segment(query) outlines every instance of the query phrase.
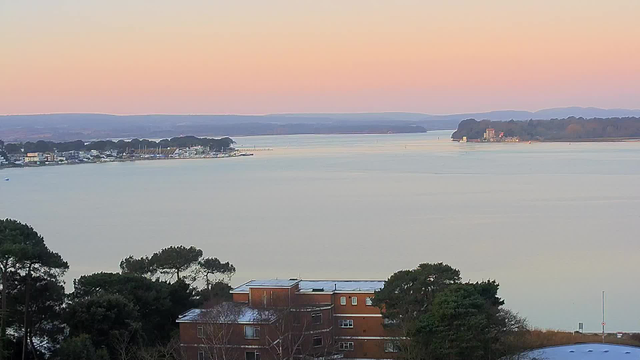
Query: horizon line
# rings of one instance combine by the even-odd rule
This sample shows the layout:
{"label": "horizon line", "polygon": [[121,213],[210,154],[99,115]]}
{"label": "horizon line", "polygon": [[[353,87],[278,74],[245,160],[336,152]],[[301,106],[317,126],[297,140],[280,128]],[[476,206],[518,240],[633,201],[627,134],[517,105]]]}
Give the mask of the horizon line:
{"label": "horizon line", "polygon": [[432,113],[408,111],[391,110],[387,111],[365,111],[343,112],[293,112],[271,113],[180,113],[118,113],[96,112],[57,112],[35,113],[22,113],[0,114],[1,117],[10,116],[29,116],[52,115],[99,115],[120,116],[124,117],[129,116],[253,116],[257,117],[278,115],[282,116],[303,115],[355,115],[378,114],[411,114],[433,116],[444,116],[487,113],[498,112],[526,112],[534,114],[541,111],[551,110],[572,109],[590,109],[610,111],[618,110],[631,111],[640,111],[640,108],[603,108],[592,106],[561,106],[559,107],[543,108],[535,110],[509,109],[504,109],[481,111],[442,113]]}

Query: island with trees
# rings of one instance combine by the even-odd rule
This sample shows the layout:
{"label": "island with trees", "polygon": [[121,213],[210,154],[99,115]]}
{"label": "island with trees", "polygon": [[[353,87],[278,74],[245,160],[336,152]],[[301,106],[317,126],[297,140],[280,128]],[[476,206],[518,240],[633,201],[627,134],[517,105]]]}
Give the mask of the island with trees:
{"label": "island with trees", "polygon": [[87,142],[80,140],[65,142],[56,142],[40,140],[35,142],[13,143],[5,143],[0,140],[0,166],[11,166],[15,167],[107,162],[122,161],[197,158],[210,158],[244,156],[253,155],[233,149],[234,142],[230,137],[218,138],[201,138],[193,136],[181,136],[157,141],[144,139],[120,140],[102,140]]}
{"label": "island with trees", "polygon": [[486,141],[503,141],[500,139],[512,139],[516,141],[618,141],[632,139],[640,139],[640,117],[606,118],[593,118],[589,119],[572,117],[561,119],[517,121],[497,121],[468,119],[460,122],[457,129],[452,135],[452,140],[461,141],[473,141],[477,142]]}

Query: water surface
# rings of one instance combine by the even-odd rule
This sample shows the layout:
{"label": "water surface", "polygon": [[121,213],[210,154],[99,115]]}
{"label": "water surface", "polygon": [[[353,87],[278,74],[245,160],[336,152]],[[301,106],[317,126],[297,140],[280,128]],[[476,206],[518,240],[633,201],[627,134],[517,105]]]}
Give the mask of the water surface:
{"label": "water surface", "polygon": [[273,148],[245,158],[137,162],[0,170],[0,176],[11,180],[0,184],[0,217],[9,217],[32,224],[45,238],[48,244],[70,262],[69,282],[80,275],[97,271],[116,271],[120,260],[129,255],[148,255],[165,246],[179,244],[199,246],[208,255],[231,261],[238,269],[234,284],[253,278],[278,277],[384,279],[398,269],[411,268],[422,262],[446,262],[461,269],[465,280],[497,279],[507,306],[528,317],[533,325],[573,330],[582,321],[587,329],[597,331],[600,325],[600,291],[608,291],[607,327],[612,330],[640,330],[640,243],[640,142],[596,143],[467,144],[448,141],[451,132],[431,132],[427,134],[387,135],[323,135],[246,137],[236,139],[240,147]]}

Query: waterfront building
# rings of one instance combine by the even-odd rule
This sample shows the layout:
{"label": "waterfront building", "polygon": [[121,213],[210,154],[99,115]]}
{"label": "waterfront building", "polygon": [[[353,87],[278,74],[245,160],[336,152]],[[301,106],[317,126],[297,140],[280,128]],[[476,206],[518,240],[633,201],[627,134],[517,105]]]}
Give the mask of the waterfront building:
{"label": "waterfront building", "polygon": [[206,360],[225,356],[240,360],[277,360],[291,357],[308,360],[315,359],[394,359],[398,350],[397,339],[385,325],[380,310],[372,304],[373,293],[384,286],[384,281],[322,280],[292,280],[252,280],[231,290],[233,301],[219,304],[207,308],[190,310],[179,317],[181,347],[188,360]]}
{"label": "waterfront building", "polygon": [[487,141],[495,141],[496,136],[495,133],[495,129],[491,128],[487,128],[484,135],[484,140]]}
{"label": "waterfront building", "polygon": [[42,153],[27,153],[25,157],[24,158],[24,162],[27,163],[35,163],[44,162],[45,160],[45,155]]}

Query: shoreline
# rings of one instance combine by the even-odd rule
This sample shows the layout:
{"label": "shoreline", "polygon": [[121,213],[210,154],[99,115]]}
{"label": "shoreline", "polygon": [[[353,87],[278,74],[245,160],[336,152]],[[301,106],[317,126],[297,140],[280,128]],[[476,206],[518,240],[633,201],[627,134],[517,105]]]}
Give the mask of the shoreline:
{"label": "shoreline", "polygon": [[75,162],[57,163],[33,164],[15,165],[17,164],[7,165],[0,165],[0,170],[15,168],[36,168],[58,166],[76,165],[95,164],[122,163],[130,162],[147,161],[176,160],[187,160],[210,159],[232,158],[254,156],[254,153],[236,153],[220,156],[211,156],[189,157],[182,158],[176,157],[166,157],[144,158],[122,159],[115,159],[107,161],[95,161]]}
{"label": "shoreline", "polygon": [[[513,144],[522,143],[588,143],[592,143],[596,142],[605,143],[632,142],[640,142],[640,137],[626,137],[624,138],[600,138],[578,139],[562,139],[540,140],[533,140],[511,141],[483,141],[480,139],[470,139],[466,142],[475,144],[480,143],[515,143]],[[452,137],[451,141],[464,142],[460,139],[453,139]]]}

